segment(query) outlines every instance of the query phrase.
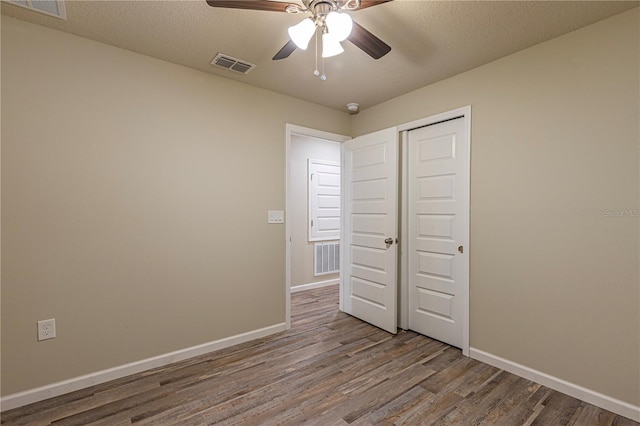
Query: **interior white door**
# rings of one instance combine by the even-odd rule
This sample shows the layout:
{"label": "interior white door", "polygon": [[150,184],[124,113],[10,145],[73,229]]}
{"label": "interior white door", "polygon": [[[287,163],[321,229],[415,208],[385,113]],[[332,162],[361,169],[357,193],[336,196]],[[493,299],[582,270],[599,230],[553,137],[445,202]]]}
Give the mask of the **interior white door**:
{"label": "interior white door", "polygon": [[342,258],[343,272],[341,276],[342,298],[342,308],[345,312],[372,324],[391,333],[397,333],[397,263],[398,207],[398,133],[396,127],[356,138],[345,142],[342,149],[342,172],[343,240]]}
{"label": "interior white door", "polygon": [[320,241],[335,240],[340,238],[340,164],[336,163],[318,160],[308,159],[308,204],[309,224],[308,241]]}
{"label": "interior white door", "polygon": [[468,262],[467,253],[469,209],[468,141],[464,118],[460,118],[409,131],[408,142],[408,191],[409,309],[409,328],[436,339],[457,347],[463,347],[463,328],[465,301],[468,296]]}

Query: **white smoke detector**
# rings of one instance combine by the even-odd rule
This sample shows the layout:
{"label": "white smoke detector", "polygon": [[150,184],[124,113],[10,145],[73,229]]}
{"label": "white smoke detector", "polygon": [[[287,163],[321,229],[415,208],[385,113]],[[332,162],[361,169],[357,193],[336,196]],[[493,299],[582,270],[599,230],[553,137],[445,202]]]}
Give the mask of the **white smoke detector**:
{"label": "white smoke detector", "polygon": [[352,114],[356,114],[359,110],[360,105],[357,103],[348,103],[346,106],[347,110]]}

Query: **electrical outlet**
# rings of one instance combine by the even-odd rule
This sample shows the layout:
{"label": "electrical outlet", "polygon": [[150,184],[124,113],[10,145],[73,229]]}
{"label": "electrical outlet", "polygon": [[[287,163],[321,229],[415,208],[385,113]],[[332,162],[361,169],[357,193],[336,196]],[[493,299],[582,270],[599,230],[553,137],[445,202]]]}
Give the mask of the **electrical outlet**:
{"label": "electrical outlet", "polygon": [[37,322],[38,332],[38,341],[40,341],[55,338],[56,336],[56,330],[55,319],[50,319]]}

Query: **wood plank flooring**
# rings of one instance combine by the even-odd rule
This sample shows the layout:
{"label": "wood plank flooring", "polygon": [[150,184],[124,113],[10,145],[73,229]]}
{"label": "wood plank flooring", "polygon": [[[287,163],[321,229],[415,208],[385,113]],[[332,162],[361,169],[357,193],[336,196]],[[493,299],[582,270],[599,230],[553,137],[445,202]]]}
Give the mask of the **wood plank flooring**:
{"label": "wood plank flooring", "polygon": [[334,286],[292,294],[292,327],[289,331],[106,383],[2,413],[1,425],[212,425],[390,425],[394,424],[413,425],[639,425],[634,422],[519,377],[461,355],[461,351],[413,332],[402,332],[394,336],[337,311],[338,289]]}

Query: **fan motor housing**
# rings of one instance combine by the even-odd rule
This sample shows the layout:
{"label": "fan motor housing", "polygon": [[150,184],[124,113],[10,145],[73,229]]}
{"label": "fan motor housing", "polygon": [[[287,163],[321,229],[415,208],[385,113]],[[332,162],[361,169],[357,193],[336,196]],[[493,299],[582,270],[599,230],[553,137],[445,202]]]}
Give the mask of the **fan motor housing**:
{"label": "fan motor housing", "polygon": [[325,17],[329,12],[339,10],[335,2],[330,0],[315,0],[311,2],[309,8],[312,10],[315,17]]}

